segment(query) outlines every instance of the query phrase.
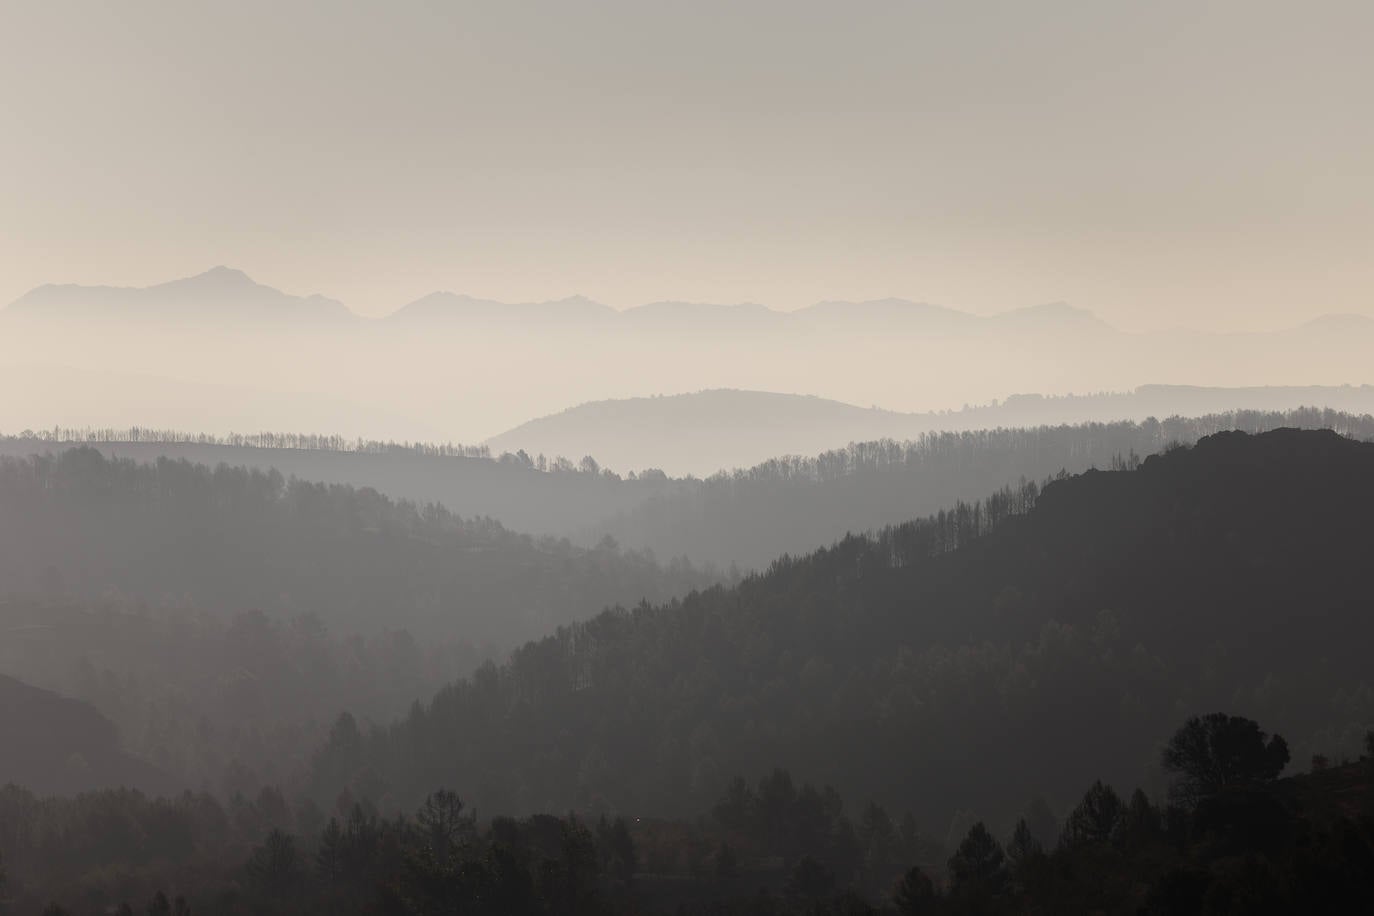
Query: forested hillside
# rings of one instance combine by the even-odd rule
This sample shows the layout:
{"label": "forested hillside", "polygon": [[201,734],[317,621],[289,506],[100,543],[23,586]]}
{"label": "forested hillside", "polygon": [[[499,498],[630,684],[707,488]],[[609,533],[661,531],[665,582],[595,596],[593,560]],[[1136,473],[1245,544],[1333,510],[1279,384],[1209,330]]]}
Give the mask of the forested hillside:
{"label": "forested hillside", "polygon": [[1227,432],[1146,460],[1135,470],[1099,471],[1020,490],[775,564],[767,573],[666,603],[612,611],[524,647],[510,661],[453,684],[392,728],[366,732],[343,722],[315,762],[315,793],[326,800],[348,787],[409,806],[436,785],[461,785],[481,808],[514,812],[602,805],[624,812],[679,813],[702,809],[732,773],[758,772],[782,760],[801,775],[914,811],[921,823],[946,823],[959,799],[975,799],[985,817],[1014,810],[1042,791],[1062,800],[1096,777],[1123,784],[1157,785],[1158,737],[1189,711],[1222,707],[1260,718],[1288,736],[1299,760],[1314,749],[1343,753],[1374,719],[1367,649],[1374,626],[1365,572],[1374,537],[1365,517],[1374,503],[1374,447],[1325,432],[1283,430],[1256,436]]}
{"label": "forested hillside", "polygon": [[1224,429],[1258,432],[1286,427],[1331,429],[1356,440],[1374,439],[1374,417],[1313,408],[1276,412],[1239,411],[1169,419],[930,433],[902,443],[890,440],[856,443],[811,457],[782,456],[758,465],[663,489],[590,530],[600,536],[609,533],[622,544],[650,546],[659,556],[683,556],[724,568],[733,563],[744,569],[763,569],[778,555],[806,553],[852,532],[863,533],[933,513],[960,500],[974,501],[1002,487],[1044,478],[1064,470],[1074,473],[1160,452],[1170,444],[1189,444]]}
{"label": "forested hillside", "polygon": [[213,466],[225,463],[320,483],[372,488],[392,498],[438,503],[464,518],[490,517],[515,532],[560,537],[590,548],[609,535],[627,550],[650,550],[662,563],[683,557],[699,567],[762,569],[778,556],[808,552],[853,532],[866,532],[938,511],[958,500],[975,500],[1001,487],[1058,473],[1109,467],[1116,460],[1156,453],[1171,443],[1187,443],[1228,428],[1256,432],[1283,427],[1328,428],[1355,439],[1374,439],[1374,417],[1306,407],[1278,412],[1240,410],[1189,417],[1053,426],[1012,426],[923,434],[912,440],[857,442],[812,456],[782,455],[749,468],[724,471],[707,478],[672,478],[654,471],[623,475],[599,465],[596,456],[492,455],[484,448],[346,441],[337,437],[278,434],[217,438],[153,430],[57,430],[44,434],[0,439],[0,453],[24,457],[80,444],[110,455],[149,463],[165,456]]}
{"label": "forested hillside", "polygon": [[79,447],[96,448],[106,456],[152,463],[163,457],[214,467],[222,463],[314,482],[373,489],[392,498],[442,505],[465,518],[492,518],[514,532],[576,538],[593,546],[605,535],[591,535],[592,522],[606,515],[618,514],[669,488],[692,485],[651,474],[639,481],[603,471],[599,466],[548,456],[540,467],[538,457],[513,454],[494,456],[484,447],[341,440],[335,436],[266,433],[253,435],[217,437],[163,430],[62,430],[0,438],[0,454],[21,457]]}
{"label": "forested hillside", "polygon": [[371,490],[290,480],[277,473],[161,459],[151,464],[109,459],[94,449],[73,449],[55,455],[0,459],[0,585],[6,593],[79,601],[110,595],[142,603],[231,612],[257,609],[276,614],[313,614],[336,631],[366,633],[405,628],[421,639],[459,642],[495,652],[616,603],[666,599],[714,580],[682,564],[666,570],[644,556],[605,546],[587,550],[559,540],[516,534],[491,519],[458,516],[441,507],[394,501]]}
{"label": "forested hillside", "polygon": [[115,727],[89,705],[22,682],[0,674],[0,736],[4,736],[0,752],[0,786],[15,783],[46,793],[72,793],[105,787],[129,787],[154,792],[174,792],[178,787],[177,780],[123,751]]}
{"label": "forested hillside", "polygon": [[[418,639],[403,629],[351,635],[331,632],[316,615],[272,616],[257,610],[217,615],[186,605],[152,607],[110,599],[84,604],[60,600],[11,598],[0,602],[0,671],[86,704],[108,742],[156,766],[171,779],[156,783],[138,780],[130,785],[157,788],[175,785],[208,789],[223,795],[256,792],[262,785],[297,786],[341,708],[348,708],[364,723],[390,721],[406,713],[415,699],[429,695],[460,672],[473,670],[483,660],[476,648],[459,640]],[[40,712],[13,704],[27,715],[27,728],[9,727],[4,732],[15,748],[33,746],[26,736],[43,730],[40,723],[62,720],[46,707]],[[90,787],[80,782],[55,784],[0,772],[0,785],[8,778],[39,790]],[[71,748],[42,758],[57,766],[38,770],[46,775],[63,773]],[[97,785],[120,785],[115,779]]]}

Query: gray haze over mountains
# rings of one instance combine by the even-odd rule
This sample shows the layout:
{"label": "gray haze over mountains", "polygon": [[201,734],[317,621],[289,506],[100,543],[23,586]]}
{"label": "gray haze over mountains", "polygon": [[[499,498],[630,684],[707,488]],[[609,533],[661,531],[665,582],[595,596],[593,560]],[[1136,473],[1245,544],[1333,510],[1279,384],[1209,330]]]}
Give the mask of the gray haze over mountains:
{"label": "gray haze over mountains", "polygon": [[[1338,314],[1272,333],[1123,332],[1081,308],[1052,304],[984,316],[908,301],[825,302],[790,312],[760,306],[659,302],[620,311],[577,297],[543,303],[506,304],[447,293],[432,294],[378,319],[360,317],[338,302],[319,296],[295,296],[258,284],[241,271],[220,267],[189,278],[141,289],[63,285],[38,287],[0,313],[0,376],[26,392],[0,408],[0,429],[94,426],[157,426],[217,432],[275,429],[394,439],[509,442],[527,450],[599,448],[598,460],[627,469],[636,465],[702,473],[788,451],[815,451],[854,438],[909,435],[899,414],[956,410],[1028,393],[1044,395],[1120,391],[1161,383],[1198,386],[1339,385],[1362,382],[1374,339],[1374,319]],[[578,404],[724,388],[815,395],[801,406],[774,399],[771,422],[782,439],[718,448],[705,428],[699,452],[649,452],[584,433],[522,442],[505,431]],[[1016,423],[1040,423],[1052,417],[1021,404]],[[817,426],[815,437],[783,432],[792,423]],[[885,409],[861,413],[820,399]]]}
{"label": "gray haze over mountains", "polygon": [[0,19],[0,642],[0,915],[87,916],[942,916],[1374,913],[1374,598],[1368,570],[1374,549],[1374,62],[1370,0],[839,2],[833,0],[189,3],[14,0]]}

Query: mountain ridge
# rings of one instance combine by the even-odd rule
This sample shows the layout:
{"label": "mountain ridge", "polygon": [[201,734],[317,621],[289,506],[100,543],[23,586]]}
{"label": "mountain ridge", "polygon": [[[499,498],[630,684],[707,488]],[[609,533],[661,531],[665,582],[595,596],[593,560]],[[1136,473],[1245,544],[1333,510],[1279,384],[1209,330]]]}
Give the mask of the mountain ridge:
{"label": "mountain ridge", "polygon": [[[754,302],[716,303],[675,300],[657,300],[618,309],[579,294],[541,301],[509,302],[438,289],[377,316],[361,316],[339,301],[320,294],[294,295],[258,282],[241,269],[218,265],[198,274],[140,287],[98,284],[50,283],[37,286],[12,301],[3,311],[14,313],[54,307],[65,297],[107,296],[126,303],[144,296],[162,299],[180,294],[246,295],[280,303],[309,304],[320,312],[378,324],[416,319],[422,315],[452,317],[452,311],[507,317],[536,315],[565,317],[571,313],[594,318],[638,319],[689,314],[754,318],[777,322],[821,322],[838,317],[850,318],[855,314],[905,322],[925,322],[933,329],[1002,327],[1037,321],[1055,325],[1137,336],[1193,332],[1185,327],[1166,331],[1136,332],[1119,329],[1090,310],[1059,301],[1010,308],[990,313],[976,313],[918,300],[895,297],[860,300],[823,300],[793,309],[777,309]],[[1374,325],[1374,317],[1355,313],[1327,313],[1270,331],[1240,332],[1262,334],[1285,333],[1332,324],[1338,327]]]}

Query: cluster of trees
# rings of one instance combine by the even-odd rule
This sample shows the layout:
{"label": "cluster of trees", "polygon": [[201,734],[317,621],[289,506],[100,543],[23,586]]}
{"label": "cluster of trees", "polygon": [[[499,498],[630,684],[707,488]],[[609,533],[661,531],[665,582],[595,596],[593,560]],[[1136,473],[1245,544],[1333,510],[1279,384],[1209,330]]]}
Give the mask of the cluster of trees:
{"label": "cluster of trees", "polygon": [[11,785],[0,792],[0,911],[33,914],[132,913],[131,901],[146,901],[149,914],[379,913],[416,914],[463,912],[500,916],[629,912],[620,903],[639,867],[632,830],[623,818],[536,815],[522,820],[499,816],[480,824],[455,793],[441,790],[429,796],[413,815],[380,816],[373,807],[341,798],[332,814],[308,802],[292,805],[277,789],[265,788],[250,798],[235,792],[225,804],[205,792],[153,799],[136,792],[109,790],[67,798],[41,798]]}
{"label": "cluster of trees", "polygon": [[134,913],[133,900],[152,916],[341,913],[411,916],[460,912],[491,916],[627,916],[662,913],[756,916],[993,916],[1016,913],[1188,914],[1353,913],[1374,907],[1374,731],[1365,736],[1367,755],[1357,762],[1280,780],[1287,743],[1247,719],[1218,713],[1188,720],[1160,754],[1172,790],[1163,804],[1139,788],[1127,797],[1098,780],[1070,807],[1061,826],[1024,815],[1002,832],[974,819],[943,845],[920,837],[910,814],[895,824],[883,808],[870,803],[851,821],[838,791],[795,784],[787,771],[774,769],[754,784],[733,780],[708,814],[677,822],[601,814],[480,818],[451,790],[433,792],[412,812],[384,816],[366,802],[342,794],[328,812],[308,800],[293,804],[274,788],[220,802],[205,793],[154,800],[130,791],[106,791],[68,799],[39,798],[13,786],[0,791],[0,903],[9,913]]}
{"label": "cluster of trees", "polygon": [[55,427],[37,432],[27,429],[14,436],[3,437],[11,442],[27,442],[64,446],[79,444],[164,444],[215,445],[239,448],[354,452],[362,454],[411,454],[438,457],[491,458],[490,447],[447,443],[402,442],[357,439],[350,439],[334,434],[288,433],[279,432],[239,433],[220,435],[141,427],[116,428],[108,427]]}
{"label": "cluster of trees", "polygon": [[1326,433],[1289,431],[1254,436],[1226,433],[1145,461],[1136,471],[1090,473],[1037,488],[1032,510],[1017,516],[1018,495],[1007,494],[1005,510],[956,512],[776,563],[768,572],[660,605],[645,603],[571,625],[443,689],[391,728],[356,731],[326,745],[315,761],[313,790],[321,800],[366,783],[380,804],[414,805],[426,785],[462,784],[478,806],[518,812],[578,807],[685,814],[708,805],[727,773],[756,771],[781,758],[848,793],[859,792],[931,824],[950,818],[950,799],[978,795],[990,812],[1008,812],[1042,790],[1060,798],[1093,777],[1149,785],[1159,779],[1152,739],[1184,708],[1240,702],[1283,727],[1303,754],[1320,747],[1350,750],[1374,717],[1364,643],[1374,635],[1361,571],[1374,535],[1347,507],[1374,500],[1374,447]]}
{"label": "cluster of trees", "polygon": [[[1365,735],[1367,754],[1358,764],[1275,782],[1289,759],[1285,740],[1266,736],[1253,720],[1219,713],[1190,719],[1165,747],[1161,762],[1173,779],[1169,803],[1160,807],[1140,788],[1125,800],[1109,785],[1096,781],[1067,816],[1057,843],[1044,844],[1021,818],[1004,843],[998,841],[982,822],[975,823],[950,857],[943,874],[914,866],[893,889],[891,902],[900,916],[1073,912],[1159,916],[1186,914],[1349,913],[1374,908],[1374,805],[1368,780],[1374,775],[1374,730]],[[1336,810],[1337,796],[1347,801]]]}
{"label": "cluster of trees", "polygon": [[313,614],[340,631],[362,632],[406,628],[422,639],[460,639],[496,652],[613,604],[667,598],[719,580],[684,563],[664,568],[645,555],[621,550],[609,540],[594,548],[577,548],[567,541],[516,534],[489,518],[462,518],[439,506],[394,501],[371,490],[286,479],[279,473],[160,459],[151,465],[111,459],[88,447],[56,454],[0,459],[0,579],[11,594],[41,594],[56,600],[91,600],[114,594],[142,602],[228,612],[259,609],[274,613]]}

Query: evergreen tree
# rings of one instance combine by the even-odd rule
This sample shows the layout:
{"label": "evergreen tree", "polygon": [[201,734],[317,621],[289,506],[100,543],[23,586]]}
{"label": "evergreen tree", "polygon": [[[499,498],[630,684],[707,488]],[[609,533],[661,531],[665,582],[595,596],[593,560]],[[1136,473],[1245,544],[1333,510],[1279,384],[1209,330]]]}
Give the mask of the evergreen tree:
{"label": "evergreen tree", "polygon": [[1289,761],[1288,743],[1279,735],[1267,736],[1253,720],[1220,712],[1201,717],[1192,717],[1177,731],[1163,751],[1162,760],[1164,768],[1176,776],[1171,793],[1183,803],[1194,803],[1203,797],[1230,787],[1268,782],[1277,778]]}
{"label": "evergreen tree", "polygon": [[1000,894],[1006,887],[1005,853],[983,823],[979,821],[973,825],[948,863],[952,893],[959,896],[985,897]]}
{"label": "evergreen tree", "polygon": [[1009,860],[1014,866],[1019,867],[1024,865],[1028,862],[1043,855],[1043,848],[1039,842],[1032,833],[1025,818],[1020,818],[1017,823],[1006,847],[1006,853]]}
{"label": "evergreen tree", "polygon": [[1121,825],[1124,809],[1121,801],[1114,789],[1100,781],[1095,782],[1066,820],[1061,839],[1061,844],[1070,847],[1095,844],[1104,844],[1114,840]]}
{"label": "evergreen tree", "polygon": [[938,905],[938,901],[933,881],[918,867],[912,867],[905,874],[893,892],[892,901],[900,916],[926,916],[935,912]]}

